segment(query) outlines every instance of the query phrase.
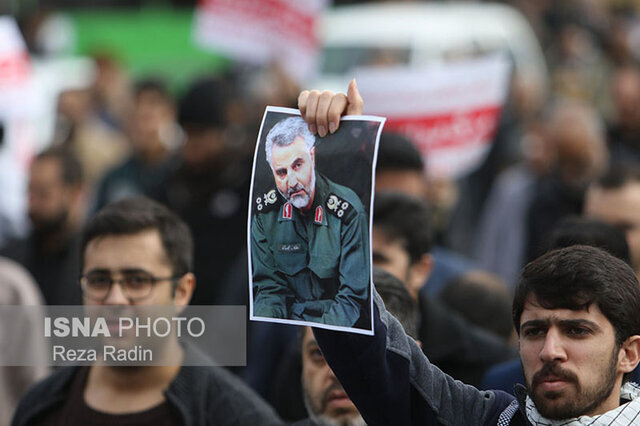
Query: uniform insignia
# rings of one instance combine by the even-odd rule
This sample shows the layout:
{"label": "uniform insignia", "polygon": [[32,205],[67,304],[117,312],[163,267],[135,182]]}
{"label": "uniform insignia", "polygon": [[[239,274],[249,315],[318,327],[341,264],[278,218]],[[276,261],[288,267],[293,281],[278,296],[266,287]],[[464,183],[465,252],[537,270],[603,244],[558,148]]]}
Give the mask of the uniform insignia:
{"label": "uniform insignia", "polygon": [[271,209],[268,208],[273,206],[277,203],[278,199],[276,190],[273,189],[263,194],[263,196],[256,198],[255,203],[256,201],[256,208],[258,212],[266,211]]}
{"label": "uniform insignia", "polygon": [[315,211],[315,223],[320,224],[324,223],[323,222],[323,218],[324,212],[322,206],[317,206],[316,210]]}
{"label": "uniform insignia", "polygon": [[292,219],[292,206],[290,202],[286,202],[284,206],[282,212],[283,210],[282,217],[284,219]]}
{"label": "uniform insignia", "polygon": [[329,212],[333,214],[339,218],[343,218],[345,214],[346,214],[350,211],[352,207],[351,207],[350,203],[334,194],[330,194],[327,200],[326,205]]}

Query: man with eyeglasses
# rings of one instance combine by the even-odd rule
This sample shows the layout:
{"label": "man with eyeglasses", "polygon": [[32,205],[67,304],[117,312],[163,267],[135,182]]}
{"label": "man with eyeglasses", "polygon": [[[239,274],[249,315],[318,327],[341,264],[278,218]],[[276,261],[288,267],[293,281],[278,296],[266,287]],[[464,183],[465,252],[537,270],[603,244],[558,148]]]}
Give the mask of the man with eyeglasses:
{"label": "man with eyeglasses", "polygon": [[[278,424],[279,420],[271,408],[248,388],[224,369],[213,367],[183,367],[180,362],[167,362],[166,365],[142,366],[115,366],[96,363],[89,367],[64,367],[38,384],[24,396],[13,418],[12,425],[148,425],[249,425]],[[163,206],[145,198],[134,198],[110,204],[97,213],[87,224],[82,241],[82,275],[80,279],[85,305],[101,307],[119,306],[132,309],[153,306],[174,307],[178,310],[188,304],[195,286],[195,278],[192,272],[192,241],[189,229],[178,217]],[[171,353],[183,359],[191,355],[189,347],[181,348],[175,339]]]}

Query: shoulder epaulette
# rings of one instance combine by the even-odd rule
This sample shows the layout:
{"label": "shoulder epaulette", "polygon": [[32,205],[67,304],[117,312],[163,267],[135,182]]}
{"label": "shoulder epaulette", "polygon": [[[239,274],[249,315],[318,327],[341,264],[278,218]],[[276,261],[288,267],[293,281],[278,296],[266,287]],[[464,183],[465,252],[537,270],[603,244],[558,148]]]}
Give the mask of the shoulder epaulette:
{"label": "shoulder epaulette", "polygon": [[255,199],[255,208],[258,213],[263,213],[272,210],[279,205],[277,191],[274,189],[272,189],[267,192],[259,196]]}
{"label": "shoulder epaulette", "polygon": [[345,219],[350,216],[350,213],[353,212],[353,206],[349,202],[333,193],[331,193],[327,199],[326,203],[326,207],[329,212],[334,215],[341,219]]}

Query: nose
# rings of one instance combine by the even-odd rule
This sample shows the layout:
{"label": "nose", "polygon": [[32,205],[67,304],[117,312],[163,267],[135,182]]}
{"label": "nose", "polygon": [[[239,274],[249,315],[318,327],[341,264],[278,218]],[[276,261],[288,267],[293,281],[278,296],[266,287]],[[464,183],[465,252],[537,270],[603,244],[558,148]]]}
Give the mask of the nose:
{"label": "nose", "polygon": [[289,172],[287,175],[288,180],[288,184],[289,188],[293,188],[297,186],[298,182],[297,176],[295,172],[291,171],[289,171]]}
{"label": "nose", "polygon": [[126,297],[122,288],[121,280],[116,280],[111,287],[106,297],[103,301],[103,305],[122,305],[129,304],[129,299]]}
{"label": "nose", "polygon": [[322,367],[321,373],[324,378],[325,382],[331,384],[335,382],[335,383],[339,383],[339,382],[332,369],[329,367],[328,362],[327,364],[326,361]]}
{"label": "nose", "polygon": [[557,332],[553,330],[549,330],[545,337],[543,346],[540,351],[540,359],[544,362],[561,361],[565,361],[567,357],[562,343],[562,339]]}

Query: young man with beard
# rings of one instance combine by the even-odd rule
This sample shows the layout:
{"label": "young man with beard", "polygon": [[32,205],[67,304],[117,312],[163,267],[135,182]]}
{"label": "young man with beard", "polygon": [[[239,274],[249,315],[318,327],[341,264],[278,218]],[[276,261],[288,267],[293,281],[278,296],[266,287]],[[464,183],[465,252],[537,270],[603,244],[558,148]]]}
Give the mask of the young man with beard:
{"label": "young man with beard", "polygon": [[63,148],[55,147],[40,153],[34,160],[30,168],[28,192],[28,214],[31,226],[30,234],[24,239],[9,241],[0,254],[12,259],[21,264],[34,276],[47,305],[64,305],[79,304],[81,300],[80,290],[76,283],[79,254],[79,240],[78,236],[85,210],[83,170],[79,161],[70,151]]}
{"label": "young man with beard", "polygon": [[[405,334],[400,325],[386,310],[379,297],[375,295],[374,322],[375,336],[369,337],[314,329],[314,334],[325,358],[368,424],[543,425],[564,424],[630,425],[640,419],[640,389],[635,383],[625,383],[625,377],[640,363],[640,286],[633,270],[622,261],[597,248],[582,246],[572,246],[547,253],[524,267],[513,303],[513,319],[519,338],[519,347],[526,384],[517,390],[515,398],[501,391],[482,391],[454,380],[432,365],[412,339]],[[310,128],[331,122],[334,129],[340,114],[361,114],[361,99],[352,81],[347,95],[304,91],[299,95],[299,107]]]}

